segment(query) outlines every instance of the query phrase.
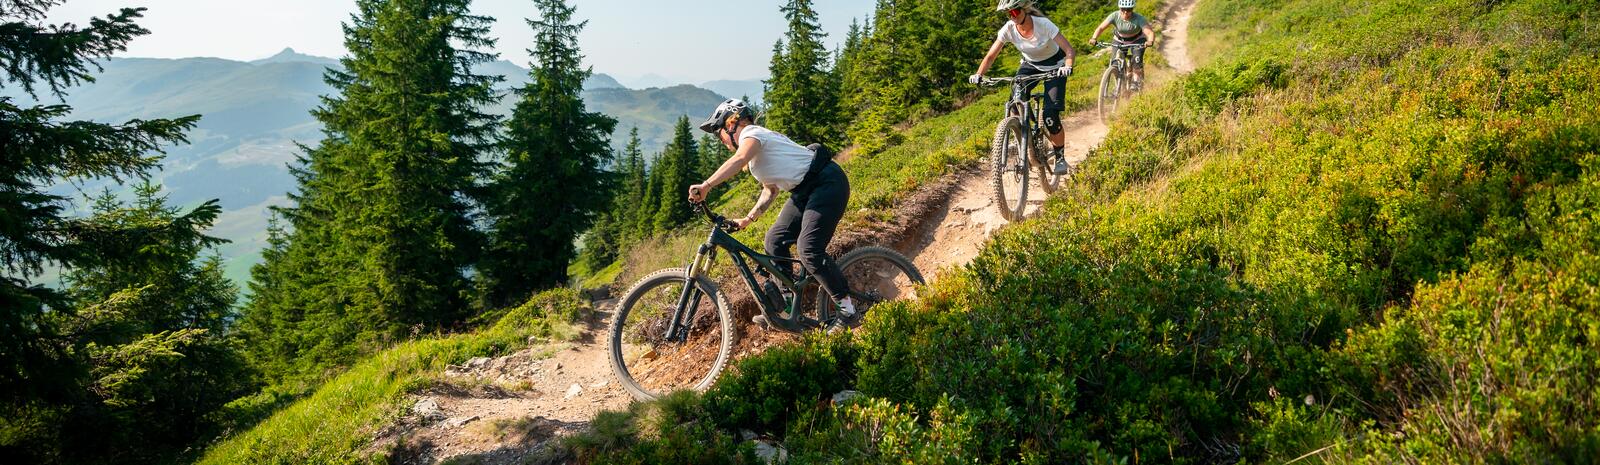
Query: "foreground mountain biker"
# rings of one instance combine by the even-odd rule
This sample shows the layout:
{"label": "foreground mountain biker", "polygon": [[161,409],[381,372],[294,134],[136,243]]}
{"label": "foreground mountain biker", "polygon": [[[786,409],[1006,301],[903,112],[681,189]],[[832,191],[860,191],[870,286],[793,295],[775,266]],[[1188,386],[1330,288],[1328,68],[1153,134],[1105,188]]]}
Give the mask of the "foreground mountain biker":
{"label": "foreground mountain biker", "polygon": [[846,208],[850,192],[849,180],[826,148],[816,145],[809,148],[797,144],[784,135],[754,124],[752,111],[741,100],[729,99],[718,106],[709,118],[698,127],[704,131],[715,134],[734,154],[706,180],[689,188],[688,197],[691,202],[702,202],[707,192],[731,178],[747,166],[762,188],[755,205],[746,217],[731,221],[742,230],[763,214],[782,190],[791,194],[765,239],[765,254],[788,258],[790,245],[797,245],[801,263],[810,274],[818,277],[824,289],[839,306],[839,317],[828,323],[831,330],[840,327],[855,314],[855,308],[845,278],[832,257],[826,251]]}
{"label": "foreground mountain biker", "polygon": [[[1016,76],[1021,77],[1056,72],[1056,77],[1044,81],[1044,123],[1052,149],[1051,156],[1055,161],[1053,169],[1055,175],[1065,175],[1070,169],[1061,153],[1064,145],[1064,134],[1061,118],[1064,107],[1064,89],[1066,76],[1071,75],[1076,53],[1071,45],[1060,33],[1060,29],[1035,7],[1033,0],[1000,0],[995,11],[1005,11],[1009,20],[1000,30],[975,74],[968,79],[970,83],[979,84],[1007,42],[1014,44],[1023,56]],[[1025,95],[1033,89],[1030,85],[1020,90]]]}
{"label": "foreground mountain biker", "polygon": [[1131,68],[1134,78],[1135,89],[1142,87],[1144,79],[1144,48],[1154,46],[1154,32],[1147,18],[1135,12],[1135,0],[1118,0],[1119,10],[1111,13],[1094,31],[1089,41],[1090,45],[1095,43],[1106,28],[1114,28],[1114,41],[1116,45],[1143,44],[1143,48],[1134,49],[1130,51]]}

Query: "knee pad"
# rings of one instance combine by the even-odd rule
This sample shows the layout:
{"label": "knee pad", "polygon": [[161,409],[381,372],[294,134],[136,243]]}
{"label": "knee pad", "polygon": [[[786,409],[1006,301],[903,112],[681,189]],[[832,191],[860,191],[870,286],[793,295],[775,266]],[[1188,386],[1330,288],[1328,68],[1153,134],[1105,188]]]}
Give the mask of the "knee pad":
{"label": "knee pad", "polygon": [[1043,121],[1044,125],[1047,130],[1048,134],[1057,134],[1062,132],[1063,128],[1059,115],[1059,111],[1053,112],[1048,109],[1046,109]]}

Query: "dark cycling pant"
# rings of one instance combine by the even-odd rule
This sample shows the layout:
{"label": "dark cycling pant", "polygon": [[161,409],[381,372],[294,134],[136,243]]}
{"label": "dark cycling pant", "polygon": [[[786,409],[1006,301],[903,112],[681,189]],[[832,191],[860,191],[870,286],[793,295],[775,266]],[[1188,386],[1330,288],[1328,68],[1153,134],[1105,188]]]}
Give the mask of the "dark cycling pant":
{"label": "dark cycling pant", "polygon": [[[819,277],[825,291],[836,300],[842,299],[848,295],[849,288],[838,265],[826,250],[847,207],[850,191],[849,181],[838,164],[833,162],[828,154],[819,154],[822,165],[808,174],[804,181],[790,192],[791,196],[780,212],[773,226],[766,234],[765,243],[766,254],[790,259],[790,244],[797,245],[801,263],[810,275]],[[792,273],[790,266],[782,265],[783,269]]]}
{"label": "dark cycling pant", "polygon": [[[1139,69],[1143,67],[1144,61],[1144,55],[1145,49],[1142,47],[1135,50],[1128,51],[1130,63],[1134,68]],[[1148,42],[1148,38],[1142,34],[1135,38],[1129,39],[1122,38],[1119,36],[1114,38],[1115,44],[1119,45],[1138,44],[1144,44]]]}
{"label": "dark cycling pant", "polygon": [[[1066,79],[1062,76],[1043,81],[1044,90],[1043,123],[1049,134],[1059,134],[1062,130],[1061,115],[1064,110],[1064,87]],[[1040,69],[1030,62],[1024,61],[1020,66],[1016,74],[1017,78],[1053,72]],[[1037,83],[1025,85],[1020,91],[1025,95],[1032,90]],[[1060,65],[1064,64],[1064,53],[1058,53],[1059,59],[1055,60],[1053,64]],[[1014,98],[1021,97],[1015,94]]]}

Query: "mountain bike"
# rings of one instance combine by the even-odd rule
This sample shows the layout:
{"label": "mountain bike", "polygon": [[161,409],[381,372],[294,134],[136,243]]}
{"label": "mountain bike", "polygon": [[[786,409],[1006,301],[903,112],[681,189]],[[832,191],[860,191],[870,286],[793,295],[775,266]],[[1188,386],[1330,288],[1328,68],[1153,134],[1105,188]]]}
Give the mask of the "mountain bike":
{"label": "mountain bike", "polygon": [[1049,144],[1042,126],[1044,106],[1042,92],[1023,92],[1034,84],[1059,76],[1054,72],[1030,76],[983,79],[980,83],[987,86],[1012,85],[1011,99],[1007,103],[1005,116],[997,125],[991,144],[990,160],[992,168],[993,201],[999,206],[1003,218],[1013,222],[1023,219],[1027,203],[1030,164],[1037,172],[1040,184],[1046,194],[1053,193],[1066,175],[1055,175],[1050,164],[1056,160],[1047,160],[1042,157],[1050,152]]}
{"label": "mountain bike", "polygon": [[1113,53],[1111,59],[1102,75],[1099,86],[1098,112],[1102,122],[1106,122],[1115,111],[1122,99],[1133,92],[1138,91],[1142,83],[1130,83],[1129,74],[1130,52],[1148,46],[1144,44],[1120,44],[1096,41],[1092,45],[1096,47],[1113,49]]}
{"label": "mountain bike", "polygon": [[[835,317],[837,307],[815,276],[808,275],[795,259],[759,254],[733,237],[736,226],[701,203],[693,204],[712,226],[706,241],[698,249],[687,268],[672,268],[655,271],[636,282],[625,294],[610,326],[609,343],[612,367],[624,386],[638,400],[651,400],[672,391],[686,389],[703,390],[713,383],[727,363],[738,334],[727,298],[707,274],[721,249],[726,252],[753,297],[761,314],[771,328],[788,332],[801,332],[818,328]],[[925,282],[917,269],[905,256],[884,247],[868,246],[849,251],[837,260],[851,289],[849,293],[858,310],[846,325],[858,325],[862,315],[878,304],[914,292],[914,287]],[[798,268],[799,272],[791,278],[789,271]]]}

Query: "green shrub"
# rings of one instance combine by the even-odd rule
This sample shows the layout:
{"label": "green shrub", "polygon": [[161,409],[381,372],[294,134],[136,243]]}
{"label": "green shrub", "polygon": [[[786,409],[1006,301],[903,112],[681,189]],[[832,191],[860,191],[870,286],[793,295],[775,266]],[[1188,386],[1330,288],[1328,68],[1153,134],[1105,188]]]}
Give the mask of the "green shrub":
{"label": "green shrub", "polygon": [[1230,65],[1214,65],[1197,70],[1183,80],[1183,90],[1189,104],[1211,113],[1219,112],[1222,107],[1251,94],[1260,89],[1272,89],[1281,88],[1286,85],[1285,72],[1285,65],[1274,58],[1259,58],[1254,60],[1237,62]]}
{"label": "green shrub", "polygon": [[802,343],[777,346],[733,366],[704,396],[706,409],[722,428],[732,431],[747,430],[773,433],[781,436],[794,414],[812,409],[855,383],[856,350],[847,337],[830,337],[815,335],[807,337]]}
{"label": "green shrub", "polygon": [[982,433],[970,416],[957,413],[948,403],[937,404],[924,416],[904,405],[877,398],[855,398],[831,409],[811,411],[795,422],[795,431],[789,435],[785,445],[793,452],[789,462],[798,464],[811,463],[889,463],[950,464],[973,463],[976,459]]}
{"label": "green shrub", "polygon": [[1586,463],[1600,453],[1600,362],[1593,345],[1600,331],[1600,111],[1600,47],[1592,9],[1577,11],[1554,0],[1387,0],[1374,2],[1205,0],[1196,21],[1198,41],[1219,52],[1206,69],[1138,97],[1112,122],[1109,138],[1036,218],[1001,230],[969,266],[919,292],[920,300],[878,306],[855,339],[855,387],[867,397],[841,406],[819,407],[817,388],[779,389],[776,380],[811,379],[827,359],[814,347],[772,352],[740,362],[758,368],[758,380],[729,378],[741,392],[772,392],[784,402],[760,405],[761,396],[721,396],[716,412],[737,412],[731,423],[780,431],[796,462],[857,463],[944,461],[995,463],[1233,463],[1237,462]]}
{"label": "green shrub", "polygon": [[566,440],[564,446],[579,463],[598,463],[622,465],[683,463],[706,464],[759,464],[751,445],[742,442],[731,433],[718,428],[711,422],[699,396],[685,391],[670,394],[655,402],[632,404],[626,412],[609,411],[600,413],[591,424],[591,430]]}

